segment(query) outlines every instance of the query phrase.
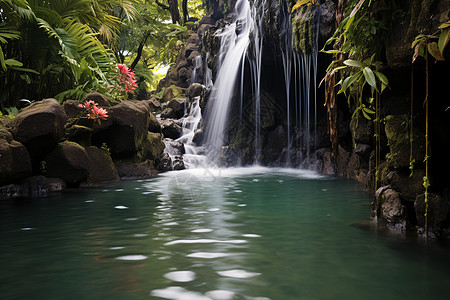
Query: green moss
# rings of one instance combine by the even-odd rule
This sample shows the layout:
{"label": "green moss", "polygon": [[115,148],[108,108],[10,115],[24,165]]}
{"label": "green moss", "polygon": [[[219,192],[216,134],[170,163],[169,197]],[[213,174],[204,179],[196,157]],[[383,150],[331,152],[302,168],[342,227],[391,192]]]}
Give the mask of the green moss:
{"label": "green moss", "polygon": [[315,20],[317,12],[317,6],[313,5],[303,6],[296,9],[292,15],[292,29],[293,47],[296,52],[301,53],[311,53],[315,44],[316,32],[316,27]]}

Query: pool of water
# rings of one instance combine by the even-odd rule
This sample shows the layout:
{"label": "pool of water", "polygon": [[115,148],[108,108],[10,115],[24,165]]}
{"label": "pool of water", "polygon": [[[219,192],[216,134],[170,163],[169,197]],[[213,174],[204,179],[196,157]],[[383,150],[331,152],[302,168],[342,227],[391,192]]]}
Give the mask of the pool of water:
{"label": "pool of water", "polygon": [[201,169],[166,173],[152,179],[117,183],[99,188],[68,192],[47,198],[0,204],[0,299],[169,299],[184,300],[231,299],[278,300],[301,299],[384,299],[450,299],[450,250],[444,247],[377,233],[369,223],[371,197],[356,183],[338,178],[322,176],[306,171],[256,168],[221,170]]}

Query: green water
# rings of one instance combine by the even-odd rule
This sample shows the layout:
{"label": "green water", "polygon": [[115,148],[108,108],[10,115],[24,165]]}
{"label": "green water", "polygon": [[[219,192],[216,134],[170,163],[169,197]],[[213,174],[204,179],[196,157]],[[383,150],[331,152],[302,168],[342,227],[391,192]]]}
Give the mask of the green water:
{"label": "green water", "polygon": [[48,198],[0,204],[0,299],[171,299],[182,300],[233,299],[278,300],[301,299],[394,299],[450,299],[450,249],[437,245],[379,233],[368,224],[371,198],[356,183],[303,171],[251,168],[227,170],[200,170],[174,172],[149,180],[116,183],[105,187],[65,193]]}

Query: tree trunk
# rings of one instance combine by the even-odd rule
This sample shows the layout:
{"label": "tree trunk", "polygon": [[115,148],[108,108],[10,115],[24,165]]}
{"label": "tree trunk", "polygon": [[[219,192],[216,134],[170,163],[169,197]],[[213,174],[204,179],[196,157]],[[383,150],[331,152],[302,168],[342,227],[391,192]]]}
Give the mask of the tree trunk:
{"label": "tree trunk", "polygon": [[188,23],[189,17],[187,5],[187,0],[183,0],[182,3],[183,19],[184,25],[187,21]]}
{"label": "tree trunk", "polygon": [[150,32],[146,32],[143,39],[140,43],[137,51],[137,55],[135,59],[133,61],[129,68],[131,72],[134,68],[135,68],[140,59],[142,55],[143,48],[145,45],[148,38],[150,34]]}
{"label": "tree trunk", "polygon": [[169,10],[171,14],[172,22],[174,24],[179,23],[180,19],[180,16],[178,6],[178,1],[176,0],[168,0],[169,6]]}

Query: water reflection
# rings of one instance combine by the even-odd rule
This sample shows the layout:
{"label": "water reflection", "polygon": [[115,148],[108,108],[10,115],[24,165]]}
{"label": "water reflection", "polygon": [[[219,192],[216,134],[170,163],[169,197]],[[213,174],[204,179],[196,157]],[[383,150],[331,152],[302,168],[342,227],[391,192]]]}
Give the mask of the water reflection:
{"label": "water reflection", "polygon": [[[0,211],[0,274],[2,299],[64,299],[68,296],[78,299],[219,299],[281,299],[286,300],[309,299],[374,299],[395,300],[400,298],[417,299],[441,299],[450,292],[450,281],[447,273],[450,264],[448,248],[436,250],[437,246],[424,249],[424,245],[375,234],[371,231],[359,229],[366,223],[356,221],[369,218],[367,204],[371,200],[357,185],[341,179],[321,177],[308,173],[257,168],[241,170],[225,170],[213,178],[198,169],[192,171],[201,183],[202,191],[198,197],[184,202],[172,201],[167,192],[167,186],[175,174],[168,173],[153,179],[137,182],[121,182],[104,189],[92,190],[6,207]],[[23,289],[23,282],[27,282],[27,289]],[[128,208],[117,209],[120,205]]]}

